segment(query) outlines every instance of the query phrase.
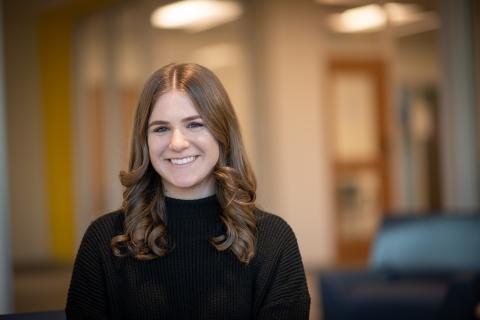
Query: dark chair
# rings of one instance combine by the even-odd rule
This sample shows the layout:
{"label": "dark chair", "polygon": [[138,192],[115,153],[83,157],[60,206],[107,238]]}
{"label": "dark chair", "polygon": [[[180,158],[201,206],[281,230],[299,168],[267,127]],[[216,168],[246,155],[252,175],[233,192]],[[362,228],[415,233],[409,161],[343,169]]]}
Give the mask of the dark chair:
{"label": "dark chair", "polygon": [[438,214],[417,216],[388,216],[384,221],[377,235],[370,257],[369,269],[363,270],[335,270],[321,272],[319,277],[322,302],[325,320],[362,319],[374,320],[379,319],[400,319],[415,320],[441,319],[470,320],[477,319],[480,299],[480,214]]}
{"label": "dark chair", "polygon": [[62,310],[56,310],[54,311],[39,312],[27,313],[9,314],[5,315],[0,315],[0,320],[65,320],[66,318],[65,312]]}

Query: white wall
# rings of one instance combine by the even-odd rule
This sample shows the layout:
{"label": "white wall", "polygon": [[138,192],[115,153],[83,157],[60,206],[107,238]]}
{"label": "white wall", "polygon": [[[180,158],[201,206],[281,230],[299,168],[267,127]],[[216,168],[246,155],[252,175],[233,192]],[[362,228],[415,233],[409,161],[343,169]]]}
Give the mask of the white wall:
{"label": "white wall", "polygon": [[325,107],[322,102],[325,85],[325,44],[318,22],[318,8],[313,1],[272,1],[261,2],[256,9],[258,16],[257,43],[259,52],[255,63],[258,89],[256,108],[261,109],[260,117],[256,121],[259,142],[257,148],[259,163],[257,170],[260,182],[259,191],[259,202],[266,209],[284,217],[291,225],[296,233],[305,264],[309,267],[328,265],[334,258],[334,230],[332,210],[331,179],[328,160],[328,147],[325,129]]}

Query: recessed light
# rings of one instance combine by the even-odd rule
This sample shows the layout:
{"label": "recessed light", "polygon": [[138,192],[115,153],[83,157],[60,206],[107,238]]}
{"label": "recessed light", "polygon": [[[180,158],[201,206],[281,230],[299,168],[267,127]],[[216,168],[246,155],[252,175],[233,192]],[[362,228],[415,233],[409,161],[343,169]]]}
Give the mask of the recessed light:
{"label": "recessed light", "polygon": [[204,0],[186,0],[175,2],[171,4],[165,5],[158,8],[153,12],[150,19],[153,26],[166,29],[180,29],[191,32],[197,32],[209,29],[222,24],[235,20],[240,17],[243,11],[241,6],[238,2],[232,1]]}

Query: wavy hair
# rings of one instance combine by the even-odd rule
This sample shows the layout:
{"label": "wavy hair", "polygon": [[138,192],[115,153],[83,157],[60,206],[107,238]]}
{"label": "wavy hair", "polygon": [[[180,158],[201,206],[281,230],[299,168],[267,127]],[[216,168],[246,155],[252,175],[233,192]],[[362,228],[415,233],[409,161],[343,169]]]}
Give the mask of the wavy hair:
{"label": "wavy hair", "polygon": [[111,245],[115,256],[132,256],[141,260],[149,260],[164,256],[170,252],[173,247],[168,238],[164,191],[160,177],[151,165],[147,141],[148,122],[156,101],[162,95],[173,90],[179,91],[189,96],[204,122],[218,143],[220,151],[219,159],[214,169],[217,197],[222,210],[220,219],[224,227],[224,234],[210,239],[211,244],[219,251],[231,250],[242,263],[248,263],[255,254],[256,220],[254,215],[256,192],[256,180],[246,155],[237,118],[229,98],[221,82],[210,70],[197,64],[169,64],[154,72],[147,81],[140,96],[135,115],[131,140],[129,164],[128,171],[120,171],[120,180],[124,187],[122,208],[125,214],[124,233],[112,238]]}

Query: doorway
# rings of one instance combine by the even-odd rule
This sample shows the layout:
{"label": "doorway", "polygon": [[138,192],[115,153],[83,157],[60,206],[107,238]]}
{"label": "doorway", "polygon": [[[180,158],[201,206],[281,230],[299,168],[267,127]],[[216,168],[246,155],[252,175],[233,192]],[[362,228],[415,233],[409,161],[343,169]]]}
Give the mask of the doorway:
{"label": "doorway", "polygon": [[332,60],[329,64],[330,81],[329,112],[329,129],[331,133],[332,167],[334,179],[334,197],[336,224],[337,266],[366,265],[369,249],[381,217],[390,206],[390,182],[387,165],[388,154],[387,141],[385,71],[384,63],[380,61]]}

